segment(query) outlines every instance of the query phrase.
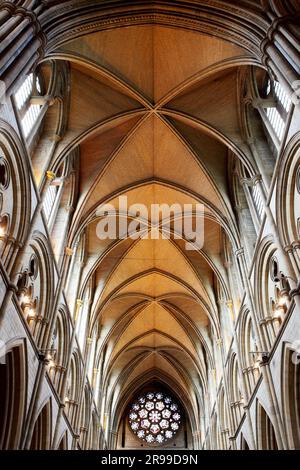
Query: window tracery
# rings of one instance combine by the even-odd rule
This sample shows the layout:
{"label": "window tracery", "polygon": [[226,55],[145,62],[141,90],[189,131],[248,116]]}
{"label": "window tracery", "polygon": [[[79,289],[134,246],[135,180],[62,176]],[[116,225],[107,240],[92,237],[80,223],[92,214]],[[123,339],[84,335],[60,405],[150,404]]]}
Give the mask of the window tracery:
{"label": "window tracery", "polygon": [[129,415],[129,426],[138,438],[150,444],[161,444],[173,438],[180,428],[182,417],[179,405],[169,396],[161,392],[152,392],[142,395],[131,405]]}

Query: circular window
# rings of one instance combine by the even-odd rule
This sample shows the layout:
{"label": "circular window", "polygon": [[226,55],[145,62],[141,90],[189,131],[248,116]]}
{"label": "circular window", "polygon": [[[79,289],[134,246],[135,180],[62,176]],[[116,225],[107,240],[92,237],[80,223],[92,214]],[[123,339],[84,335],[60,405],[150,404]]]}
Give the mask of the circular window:
{"label": "circular window", "polygon": [[9,183],[9,168],[8,164],[6,160],[2,158],[0,158],[0,188],[5,189],[8,187]]}
{"label": "circular window", "polygon": [[131,405],[129,415],[129,426],[138,438],[150,444],[162,444],[166,441],[172,439],[176,434],[180,428],[181,420],[181,413],[179,405],[170,397],[161,392],[149,392],[146,394],[141,396]]}

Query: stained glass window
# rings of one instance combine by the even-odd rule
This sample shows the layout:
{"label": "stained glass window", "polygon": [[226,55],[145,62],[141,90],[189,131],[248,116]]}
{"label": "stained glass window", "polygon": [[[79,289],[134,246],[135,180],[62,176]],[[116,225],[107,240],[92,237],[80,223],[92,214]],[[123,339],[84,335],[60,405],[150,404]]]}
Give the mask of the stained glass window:
{"label": "stained glass window", "polygon": [[128,418],[129,418],[129,425],[138,438],[150,444],[162,444],[166,441],[173,438],[179,430],[181,422],[181,413],[179,405],[170,397],[161,392],[149,392],[141,396],[131,405]]}

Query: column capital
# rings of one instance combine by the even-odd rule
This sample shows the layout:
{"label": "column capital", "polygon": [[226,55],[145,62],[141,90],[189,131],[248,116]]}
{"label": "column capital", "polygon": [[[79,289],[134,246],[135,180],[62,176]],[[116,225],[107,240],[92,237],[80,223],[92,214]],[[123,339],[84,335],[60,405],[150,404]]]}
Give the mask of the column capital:
{"label": "column capital", "polygon": [[255,174],[252,178],[252,182],[253,186],[254,186],[259,183],[262,182],[262,175],[258,174],[256,176]]}
{"label": "column capital", "polygon": [[74,207],[70,205],[66,205],[64,208],[66,212],[68,212],[72,213],[74,211]]}
{"label": "column capital", "polygon": [[241,178],[240,181],[242,185],[244,184],[250,187],[253,187],[258,183],[262,181],[262,176],[259,174],[257,174],[250,178]]}

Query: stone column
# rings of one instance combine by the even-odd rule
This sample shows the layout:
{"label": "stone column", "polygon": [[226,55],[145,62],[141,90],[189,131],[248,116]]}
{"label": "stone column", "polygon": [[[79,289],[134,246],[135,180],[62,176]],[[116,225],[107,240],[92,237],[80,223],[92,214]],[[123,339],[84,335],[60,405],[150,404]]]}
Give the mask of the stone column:
{"label": "stone column", "polygon": [[55,296],[52,308],[52,311],[49,317],[49,323],[43,339],[43,343],[42,347],[45,349],[49,348],[53,332],[55,328],[56,321],[58,312],[58,305],[61,297],[69,267],[71,257],[73,253],[72,249],[66,246],[64,256],[62,263],[62,267],[58,282],[56,289]]}
{"label": "stone column", "polygon": [[45,353],[39,355],[39,364],[37,372],[33,389],[33,393],[30,402],[29,407],[25,421],[23,437],[20,446],[20,450],[26,450],[30,448],[31,440],[34,428],[35,422],[37,417],[36,415],[38,403],[38,399],[41,393],[42,386],[45,373],[49,361],[46,357]]}
{"label": "stone column", "polygon": [[228,406],[228,411],[229,423],[227,423],[227,426],[229,426],[228,432],[231,436],[232,435],[234,426],[234,422],[230,407],[229,389],[228,382],[228,377],[226,373],[225,363],[225,359],[224,346],[222,338],[219,338],[217,341],[218,346],[220,349],[221,356],[222,360],[223,380],[224,384],[224,399],[226,400],[227,408]]}
{"label": "stone column", "polygon": [[[28,424],[24,436],[24,448],[28,449],[31,441],[36,415],[43,384],[47,370],[48,361],[43,359],[42,367],[39,367],[36,379],[36,383],[34,389],[35,391],[32,396],[27,417]],[[41,357],[45,356],[50,347],[51,338],[55,325],[57,314],[57,305],[59,301],[69,262],[71,252],[66,250],[61,277],[56,289],[55,299],[52,308],[50,318],[48,334],[45,334],[42,348]],[[62,403],[59,410],[59,415],[61,412],[65,405]]]}
{"label": "stone column", "polygon": [[0,24],[1,28],[0,37],[0,78],[4,84],[7,97],[15,92],[24,76],[32,70],[43,56],[46,44],[46,37],[41,28],[36,14],[32,9],[17,5],[10,1],[4,1],[0,6]]}

